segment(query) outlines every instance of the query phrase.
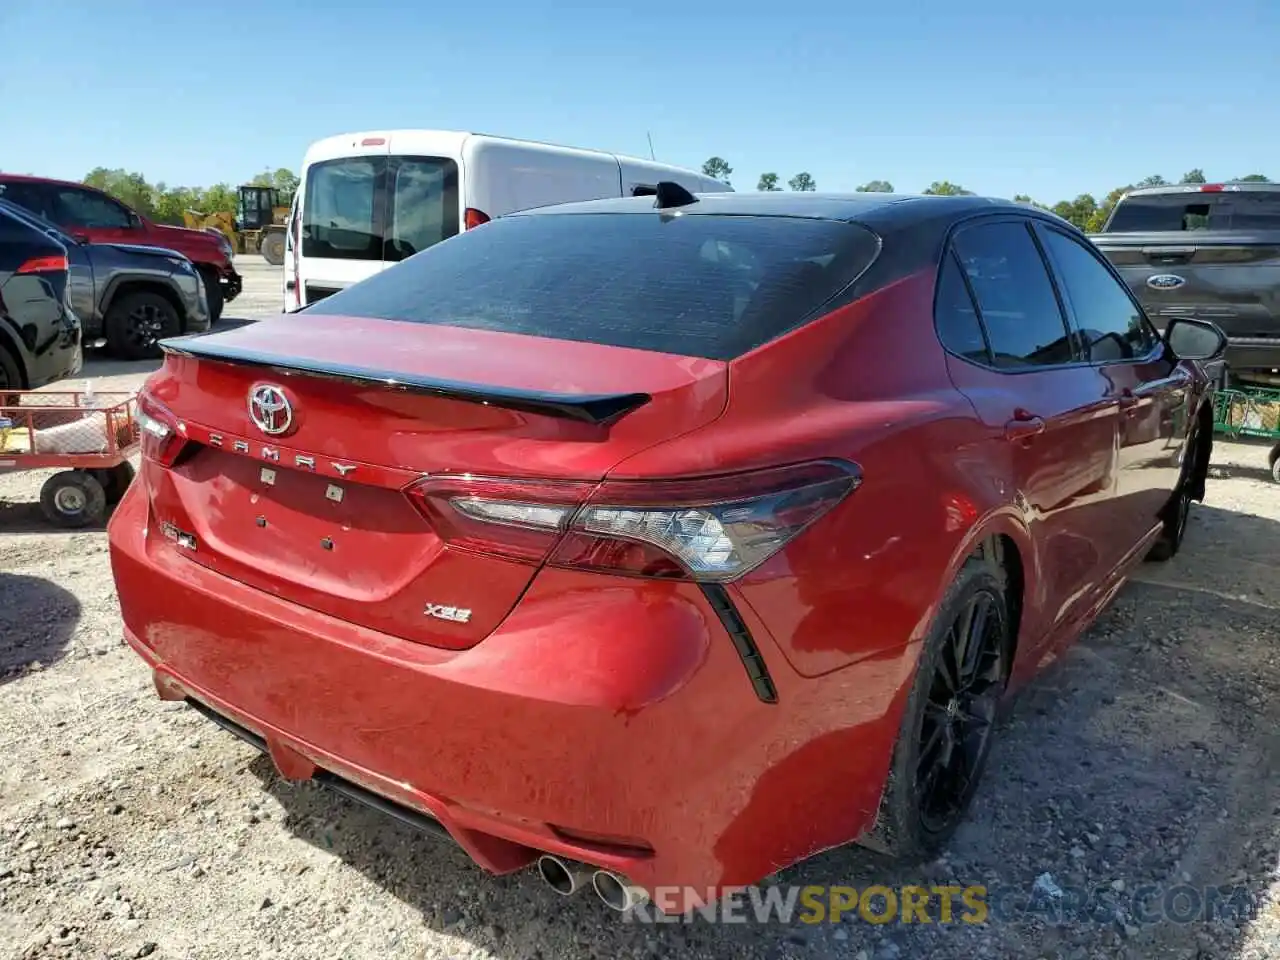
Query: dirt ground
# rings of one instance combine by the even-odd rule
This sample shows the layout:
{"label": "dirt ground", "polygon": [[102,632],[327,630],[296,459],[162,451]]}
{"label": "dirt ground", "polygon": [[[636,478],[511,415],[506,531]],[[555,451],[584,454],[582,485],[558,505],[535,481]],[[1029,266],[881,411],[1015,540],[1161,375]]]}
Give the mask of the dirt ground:
{"label": "dirt ground", "polygon": [[[625,923],[588,893],[562,900],[530,872],[496,880],[483,875],[462,853],[313,787],[281,783],[265,759],[184,707],[158,702],[142,664],[123,645],[103,532],[50,533],[34,508],[41,476],[0,477],[0,957],[337,958],[595,958],[730,957],[966,958],[1280,957],[1277,815],[1280,811],[1280,601],[1280,487],[1267,478],[1264,447],[1218,443],[1208,502],[1194,509],[1183,554],[1165,566],[1146,565],[1088,636],[1026,691],[1004,725],[974,811],[943,858],[922,866],[898,866],[855,848],[833,852],[779,875],[770,885],[986,886],[987,923],[868,923],[855,912],[837,924]],[[246,318],[276,310],[278,276],[263,265],[231,315]],[[144,373],[95,361],[90,372],[107,388],[135,385]]]}

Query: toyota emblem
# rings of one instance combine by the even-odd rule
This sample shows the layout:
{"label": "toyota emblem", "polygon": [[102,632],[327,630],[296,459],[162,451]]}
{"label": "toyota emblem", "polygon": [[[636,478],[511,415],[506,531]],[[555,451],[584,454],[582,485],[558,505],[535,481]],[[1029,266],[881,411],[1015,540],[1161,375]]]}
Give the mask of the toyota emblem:
{"label": "toyota emblem", "polygon": [[270,435],[279,435],[288,431],[292,424],[292,406],[280,387],[272,385],[261,385],[253,388],[248,395],[248,409],[251,420],[263,433]]}

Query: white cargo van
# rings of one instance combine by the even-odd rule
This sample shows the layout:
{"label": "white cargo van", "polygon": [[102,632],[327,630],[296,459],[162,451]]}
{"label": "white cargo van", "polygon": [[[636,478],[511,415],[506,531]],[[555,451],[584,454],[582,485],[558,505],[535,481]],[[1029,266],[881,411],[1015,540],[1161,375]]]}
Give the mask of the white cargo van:
{"label": "white cargo van", "polygon": [[392,130],[339,135],[315,142],[305,154],[300,183],[290,216],[284,273],[284,309],[290,310],[322,298],[453,235],[504,214],[557,203],[653,193],[658,181],[673,181],[696,193],[732,191],[730,186],[705,175],[669,165],[597,151],[487,135],[437,130]]}

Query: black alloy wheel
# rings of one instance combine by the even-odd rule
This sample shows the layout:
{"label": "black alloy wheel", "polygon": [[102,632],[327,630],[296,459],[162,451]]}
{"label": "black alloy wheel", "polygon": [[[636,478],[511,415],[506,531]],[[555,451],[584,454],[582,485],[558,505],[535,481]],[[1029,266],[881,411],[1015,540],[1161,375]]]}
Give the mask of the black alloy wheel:
{"label": "black alloy wheel", "polygon": [[948,833],[967,808],[991,745],[991,738],[1007,676],[1008,630],[1003,600],[991,589],[982,589],[972,594],[947,631],[925,702],[917,751],[916,788],[922,822],[928,833]]}

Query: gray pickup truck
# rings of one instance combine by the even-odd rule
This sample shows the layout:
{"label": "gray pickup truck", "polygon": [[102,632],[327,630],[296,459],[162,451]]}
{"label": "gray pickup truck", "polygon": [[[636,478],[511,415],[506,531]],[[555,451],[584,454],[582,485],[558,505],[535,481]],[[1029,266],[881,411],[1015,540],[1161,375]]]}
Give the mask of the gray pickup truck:
{"label": "gray pickup truck", "polygon": [[1250,182],[1234,184],[1196,184],[1135,189],[1120,198],[1101,233],[1089,237],[1117,269],[1159,329],[1174,315],[1214,321],[1227,334],[1226,374],[1233,381],[1280,386],[1280,184]]}

